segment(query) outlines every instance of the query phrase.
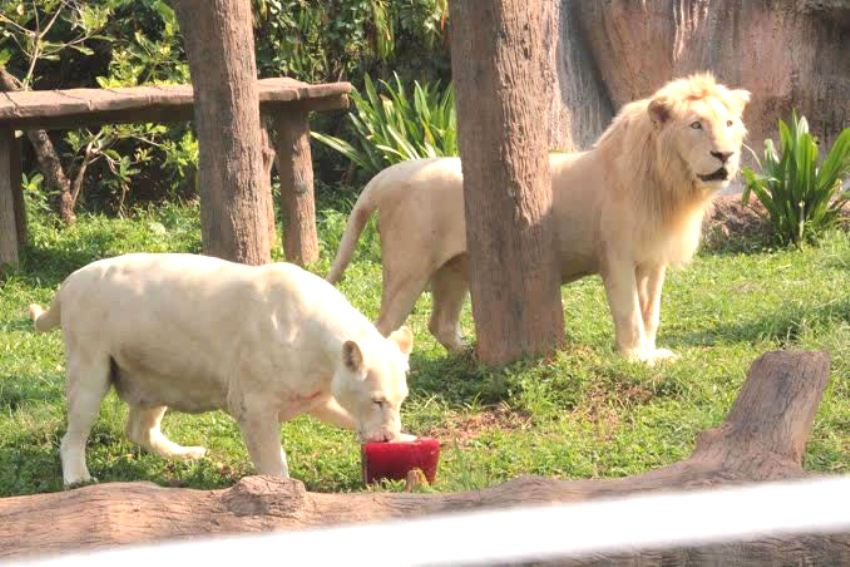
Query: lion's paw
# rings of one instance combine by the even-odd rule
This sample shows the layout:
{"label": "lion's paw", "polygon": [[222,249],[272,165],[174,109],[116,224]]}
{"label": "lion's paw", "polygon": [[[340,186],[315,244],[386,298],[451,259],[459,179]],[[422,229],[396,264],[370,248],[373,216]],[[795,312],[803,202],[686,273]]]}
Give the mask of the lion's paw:
{"label": "lion's paw", "polygon": [[671,350],[663,348],[656,348],[654,349],[647,349],[644,353],[644,357],[640,360],[650,366],[653,366],[661,362],[672,361],[679,357]]}
{"label": "lion's paw", "polygon": [[649,366],[653,366],[660,362],[676,360],[679,357],[669,349],[659,348],[645,348],[625,352],[624,356],[628,359],[633,361],[645,363]]}

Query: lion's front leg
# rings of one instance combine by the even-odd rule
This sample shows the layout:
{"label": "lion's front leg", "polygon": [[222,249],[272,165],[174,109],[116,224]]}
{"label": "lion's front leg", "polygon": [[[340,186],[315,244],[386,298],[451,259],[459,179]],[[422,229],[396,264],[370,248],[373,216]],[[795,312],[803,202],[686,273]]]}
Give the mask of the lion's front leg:
{"label": "lion's front leg", "polygon": [[602,274],[601,273],[614,323],[617,351],[629,359],[646,360],[646,350],[644,322],[642,316],[634,263],[631,259],[612,254],[607,257]]}
{"label": "lion's front leg", "polygon": [[644,323],[645,339],[645,345],[647,349],[654,352],[655,359],[670,358],[676,355],[667,349],[656,349],[656,339],[660,318],[660,306],[661,294],[667,266],[662,265],[652,266],[641,266],[637,267],[636,274],[642,319]]}

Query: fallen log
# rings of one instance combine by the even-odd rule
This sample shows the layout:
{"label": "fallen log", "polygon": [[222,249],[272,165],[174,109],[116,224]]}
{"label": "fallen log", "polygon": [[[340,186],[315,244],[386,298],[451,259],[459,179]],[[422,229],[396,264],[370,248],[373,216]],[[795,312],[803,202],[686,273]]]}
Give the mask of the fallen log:
{"label": "fallen log", "polygon": [[[619,479],[565,481],[527,476],[485,490],[446,494],[408,494],[386,493],[336,494],[308,493],[300,481],[268,477],[246,477],[230,489],[208,490],[164,488],[148,483],[115,483],[90,486],[66,492],[0,499],[0,557],[32,555],[193,536],[284,530],[391,519],[487,508],[502,508],[559,502],[572,502],[661,490],[681,489],[803,477],[802,456],[829,374],[829,358],[824,352],[769,352],[755,361],[725,423],[698,436],[693,454],[683,461],[640,475]],[[833,534],[825,537],[815,535],[712,546],[703,550],[676,550],[629,556],[630,564],[735,563],[739,557],[808,564],[810,559],[849,559],[850,535]],[[623,561],[625,556],[594,559],[594,561]]]}

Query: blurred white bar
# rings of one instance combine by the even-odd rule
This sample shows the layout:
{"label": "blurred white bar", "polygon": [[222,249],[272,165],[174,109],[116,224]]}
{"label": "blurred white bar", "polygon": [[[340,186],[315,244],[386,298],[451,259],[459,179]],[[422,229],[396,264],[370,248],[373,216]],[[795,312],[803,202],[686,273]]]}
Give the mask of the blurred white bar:
{"label": "blurred white bar", "polygon": [[105,551],[71,554],[25,562],[29,565],[47,566],[77,564],[92,567],[114,567],[128,562],[134,565],[228,565],[255,564],[392,566],[482,564],[580,557],[589,554],[672,548],[797,534],[850,533],[850,478],[833,477],[813,480],[760,484],[731,488],[644,495],[574,504],[433,516],[421,519],[258,535],[231,536],[138,546],[126,546]]}

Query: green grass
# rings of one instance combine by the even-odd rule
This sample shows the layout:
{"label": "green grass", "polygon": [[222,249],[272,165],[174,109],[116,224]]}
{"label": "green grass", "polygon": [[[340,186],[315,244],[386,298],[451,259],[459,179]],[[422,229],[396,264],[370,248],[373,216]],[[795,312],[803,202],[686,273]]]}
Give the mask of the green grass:
{"label": "green grass", "polygon": [[[828,350],[832,358],[832,381],[822,403],[805,458],[806,468],[829,473],[850,471],[850,392],[846,381],[850,359],[850,236],[833,232],[817,247],[805,247],[803,251],[751,249],[746,254],[730,249],[702,253],[689,268],[671,273],[663,299],[660,344],[678,351],[679,361],[652,369],[623,361],[613,351],[612,325],[599,278],[589,278],[563,288],[567,335],[565,349],[551,360],[519,363],[498,371],[483,369],[469,356],[448,356],[426,331],[430,297],[424,294],[409,321],[417,340],[409,379],[411,394],[403,413],[404,428],[416,434],[438,434],[445,446],[436,489],[442,491],[479,488],[526,473],[568,478],[613,477],[634,474],[679,460],[690,453],[697,433],[723,420],[753,359],[767,350],[789,347]],[[56,286],[70,271],[95,259],[130,251],[199,251],[198,209],[191,205],[136,211],[129,220],[83,214],[75,228],[63,231],[38,214],[31,220],[32,243],[20,268],[6,275],[0,294],[0,497],[62,489],[58,445],[64,430],[64,360],[59,332],[35,336],[24,311],[30,302],[48,303]],[[172,462],[147,454],[128,442],[123,432],[126,406],[110,393],[89,442],[88,461],[92,473],[102,481],[149,480],[163,485],[208,488],[227,486],[251,470],[244,445],[232,418],[219,412],[196,416],[168,413],[162,429],[178,443],[207,445],[209,457],[196,462]],[[358,446],[352,434],[300,417],[281,428],[292,474],[314,491],[361,490]],[[377,314],[380,294],[379,250],[374,229],[369,229],[340,289],[371,318]],[[325,274],[346,220],[338,204],[321,212],[322,260],[313,268]],[[468,304],[462,318],[466,332],[473,330]]]}

